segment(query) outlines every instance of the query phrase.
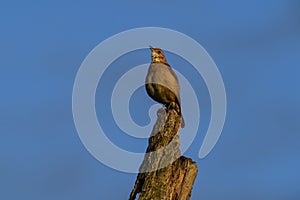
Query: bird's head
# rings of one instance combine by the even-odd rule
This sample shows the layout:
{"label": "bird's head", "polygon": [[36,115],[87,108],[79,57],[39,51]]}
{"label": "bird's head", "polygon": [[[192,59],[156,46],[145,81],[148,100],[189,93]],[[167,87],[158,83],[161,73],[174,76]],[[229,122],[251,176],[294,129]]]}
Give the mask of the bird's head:
{"label": "bird's head", "polygon": [[165,57],[163,50],[159,48],[153,48],[151,45],[150,47],[151,50],[152,54],[151,52],[152,63],[163,63],[169,65]]}

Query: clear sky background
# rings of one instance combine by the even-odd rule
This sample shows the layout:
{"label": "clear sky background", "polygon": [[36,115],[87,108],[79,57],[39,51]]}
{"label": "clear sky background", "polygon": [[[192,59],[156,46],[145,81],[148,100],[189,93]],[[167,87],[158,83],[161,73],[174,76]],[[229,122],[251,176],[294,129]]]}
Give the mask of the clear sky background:
{"label": "clear sky background", "polygon": [[[122,31],[133,28],[149,26],[165,27],[179,31],[193,38],[203,46],[215,61],[222,75],[227,92],[228,108],[226,123],[221,138],[209,156],[202,160],[197,157],[209,119],[209,101],[204,83],[200,81],[199,89],[204,89],[198,95],[202,102],[203,124],[192,145],[185,154],[197,162],[199,170],[192,193],[192,200],[205,199],[215,200],[224,199],[236,200],[245,199],[300,200],[300,194],[300,120],[300,65],[300,2],[296,0],[262,0],[242,1],[238,0],[220,1],[169,1],[79,1],[1,1],[0,12],[0,92],[0,199],[61,200],[70,199],[74,200],[127,199],[134,184],[136,174],[119,172],[102,164],[89,154],[81,142],[76,131],[72,115],[72,90],[75,77],[81,63],[90,51],[103,40]],[[124,137],[108,116],[103,123],[112,134],[108,136],[116,144],[131,151],[143,152],[147,145],[147,140]],[[141,125],[149,123],[149,119],[142,115],[153,102],[149,99],[141,87],[132,100],[132,105],[140,108],[141,113],[134,111],[131,116]],[[117,65],[121,63],[129,69],[133,65],[142,64],[150,61],[150,51],[142,50],[134,54],[122,57],[112,67],[111,73],[120,76]],[[183,62],[168,54],[177,69],[188,76],[191,71],[178,63]],[[102,97],[99,91],[96,95],[98,115],[105,113],[107,108],[101,104]],[[109,72],[105,79],[113,81],[110,77]]]}

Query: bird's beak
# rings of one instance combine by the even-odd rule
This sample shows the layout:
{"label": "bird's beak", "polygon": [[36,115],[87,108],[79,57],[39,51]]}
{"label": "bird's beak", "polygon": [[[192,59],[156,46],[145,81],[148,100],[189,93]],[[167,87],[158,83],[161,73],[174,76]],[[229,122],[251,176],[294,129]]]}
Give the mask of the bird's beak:
{"label": "bird's beak", "polygon": [[153,47],[150,45],[149,47],[151,51],[153,51]]}

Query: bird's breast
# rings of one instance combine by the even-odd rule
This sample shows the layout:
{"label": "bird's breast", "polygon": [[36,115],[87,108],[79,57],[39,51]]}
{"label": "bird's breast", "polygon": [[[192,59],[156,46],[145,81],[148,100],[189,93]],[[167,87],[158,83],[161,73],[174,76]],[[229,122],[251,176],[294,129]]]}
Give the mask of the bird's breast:
{"label": "bird's breast", "polygon": [[152,83],[161,84],[167,86],[170,84],[177,84],[177,77],[174,77],[174,74],[172,73],[172,69],[168,66],[164,64],[160,63],[152,63],[149,67],[147,78],[148,83]]}
{"label": "bird's breast", "polygon": [[167,88],[173,92],[177,97],[179,100],[180,102],[179,89],[179,84],[178,79],[176,75],[173,70],[169,66],[162,63],[151,63],[149,67],[147,76],[146,77],[146,84],[158,84],[163,86]]}

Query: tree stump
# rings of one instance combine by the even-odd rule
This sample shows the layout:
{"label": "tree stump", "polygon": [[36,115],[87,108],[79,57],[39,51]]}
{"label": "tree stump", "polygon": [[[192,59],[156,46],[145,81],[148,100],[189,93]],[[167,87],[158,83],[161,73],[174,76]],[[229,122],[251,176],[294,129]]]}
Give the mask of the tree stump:
{"label": "tree stump", "polygon": [[187,200],[190,198],[193,185],[195,179],[198,171],[196,163],[192,161],[192,159],[181,156],[181,153],[179,148],[180,144],[180,139],[178,135],[181,122],[181,118],[174,109],[167,112],[162,108],[158,112],[158,118],[155,124],[149,140],[149,142],[144,159],[140,167],[138,175],[133,189],[128,200],[132,200],[136,199],[136,196],[139,192],[139,200]]}

